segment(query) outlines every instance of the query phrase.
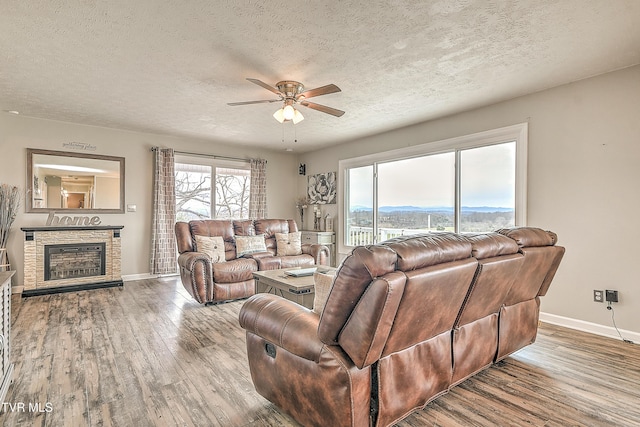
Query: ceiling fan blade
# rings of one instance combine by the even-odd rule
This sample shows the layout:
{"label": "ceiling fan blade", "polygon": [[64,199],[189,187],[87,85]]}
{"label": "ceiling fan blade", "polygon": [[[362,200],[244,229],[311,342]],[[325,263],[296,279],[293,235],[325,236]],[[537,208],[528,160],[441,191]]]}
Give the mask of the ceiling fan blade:
{"label": "ceiling fan blade", "polygon": [[257,79],[247,78],[247,80],[268,90],[272,92],[277,95],[281,96],[281,95],[280,91],[276,88],[269,85]]}
{"label": "ceiling fan blade", "polygon": [[303,101],[300,104],[306,107],[326,113],[337,117],[341,117],[345,112],[334,108],[315,103],[311,102]]}
{"label": "ceiling fan blade", "polygon": [[233,106],[244,105],[253,104],[266,103],[279,102],[282,100],[278,99],[273,99],[275,100],[259,100],[255,101],[237,102],[229,103],[226,105]]}
{"label": "ceiling fan blade", "polygon": [[310,98],[312,97],[324,95],[341,91],[341,89],[334,84],[331,84],[317,88],[305,91],[298,95],[298,97]]}

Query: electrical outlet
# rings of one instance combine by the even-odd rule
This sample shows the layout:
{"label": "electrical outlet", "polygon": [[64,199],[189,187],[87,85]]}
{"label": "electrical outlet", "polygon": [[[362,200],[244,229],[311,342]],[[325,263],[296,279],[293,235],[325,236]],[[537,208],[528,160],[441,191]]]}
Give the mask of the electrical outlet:
{"label": "electrical outlet", "polygon": [[600,302],[600,303],[604,302],[604,292],[601,290],[593,290],[593,298],[594,302]]}
{"label": "electrical outlet", "polygon": [[605,293],[606,301],[609,302],[618,302],[618,291],[616,290],[606,290]]}

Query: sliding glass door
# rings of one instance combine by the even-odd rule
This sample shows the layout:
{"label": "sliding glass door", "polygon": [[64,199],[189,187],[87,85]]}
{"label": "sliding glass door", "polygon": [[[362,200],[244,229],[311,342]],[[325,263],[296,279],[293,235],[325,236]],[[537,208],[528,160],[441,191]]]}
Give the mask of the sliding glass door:
{"label": "sliding glass door", "polygon": [[491,231],[501,228],[515,225],[515,174],[516,170],[515,142],[505,143],[459,151],[460,176],[460,201],[459,232],[474,232]]}
{"label": "sliding glass door", "polygon": [[367,165],[369,166],[357,167],[348,169],[347,174],[347,192],[350,196],[347,200],[347,204],[348,208],[345,222],[346,226],[346,238],[349,246],[365,245],[373,242],[374,218],[374,165]]}
{"label": "sliding glass door", "polygon": [[396,236],[434,231],[454,231],[455,173],[455,153],[450,152],[381,163],[377,164],[378,189],[377,222],[378,227],[376,241],[380,242]]}
{"label": "sliding glass door", "polygon": [[404,154],[403,150],[341,162],[342,175],[345,179],[343,205],[344,218],[343,248],[380,242],[397,236],[444,231],[467,232],[485,232],[524,223],[526,198],[526,125],[503,133],[474,135],[461,141],[425,144],[423,150],[414,146]]}

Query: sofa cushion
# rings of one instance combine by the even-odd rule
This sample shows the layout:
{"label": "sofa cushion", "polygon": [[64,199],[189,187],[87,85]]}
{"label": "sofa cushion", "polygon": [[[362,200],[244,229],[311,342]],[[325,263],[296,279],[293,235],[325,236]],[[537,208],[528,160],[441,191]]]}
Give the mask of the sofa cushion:
{"label": "sofa cushion", "polygon": [[298,255],[302,254],[301,243],[301,232],[296,232],[292,233],[275,233],[276,238],[277,254],[279,256],[285,256]]}
{"label": "sofa cushion", "polygon": [[275,258],[280,258],[281,262],[280,268],[303,267],[310,267],[315,265],[315,261],[313,257],[309,255],[305,254],[300,254],[302,255],[298,255],[279,257]]}
{"label": "sofa cushion", "polygon": [[236,236],[256,236],[256,231],[254,225],[254,221],[249,219],[245,220],[233,220],[233,229]]}
{"label": "sofa cushion", "polygon": [[270,238],[274,237],[275,233],[287,233],[292,232],[297,230],[290,229],[290,225],[288,220],[280,219],[258,219],[254,221],[256,235],[260,233],[264,234],[266,238]]}
{"label": "sofa cushion", "polygon": [[204,253],[210,256],[213,263],[224,262],[226,261],[225,256],[225,244],[223,238],[220,236],[207,236],[195,235],[196,247],[196,251],[199,252]]}
{"label": "sofa cushion", "polygon": [[261,234],[256,236],[236,236],[235,240],[236,242],[236,249],[237,257],[239,258],[245,255],[260,252],[266,252],[266,248],[264,235]]}
{"label": "sofa cushion", "polygon": [[275,255],[277,254],[276,233],[285,233],[285,234],[298,231],[294,221],[282,219],[258,219],[254,221],[256,234],[264,234],[266,247],[268,251]]}
{"label": "sofa cushion", "polygon": [[319,315],[322,315],[326,301],[332,286],[333,280],[335,276],[335,271],[330,273],[323,273],[316,271],[314,274],[314,285],[315,291],[313,307],[313,311]]}
{"label": "sofa cushion", "polygon": [[229,260],[235,258],[235,246],[233,221],[229,220],[193,220],[188,223],[191,237],[189,238],[192,247],[189,250],[193,251],[193,245],[195,245],[195,235],[208,236],[221,236],[225,243],[225,248],[226,254],[225,259]]}
{"label": "sofa cushion", "polygon": [[378,245],[370,246],[357,246],[341,264],[335,279],[335,283],[327,303],[318,327],[318,337],[327,344],[332,345],[337,344],[338,337],[353,310],[373,279],[396,270],[397,254],[389,247]]}
{"label": "sofa cushion", "polygon": [[472,256],[478,259],[486,259],[499,256],[510,255],[518,253],[519,249],[518,245],[516,241],[504,235],[497,233],[467,233],[463,236],[468,239],[472,245]]}
{"label": "sofa cushion", "polygon": [[496,232],[505,235],[515,240],[520,247],[531,247],[552,246],[556,244],[557,240],[557,235],[552,232],[533,227],[513,227],[515,228],[500,229]]}
{"label": "sofa cushion", "polygon": [[226,240],[234,237],[233,222],[230,220],[191,220],[189,224],[190,231],[193,236],[197,235],[208,236],[222,236]]}
{"label": "sofa cushion", "polygon": [[257,264],[254,259],[241,258],[230,260],[224,263],[218,263],[212,264],[214,282],[219,283],[233,283],[242,282],[253,279],[253,272],[257,270]]}
{"label": "sofa cushion", "polygon": [[471,257],[472,247],[471,243],[463,236],[450,232],[442,232],[442,233],[402,236],[390,239],[380,244],[390,248],[397,253],[397,269],[403,271],[409,271],[444,263],[451,262]]}

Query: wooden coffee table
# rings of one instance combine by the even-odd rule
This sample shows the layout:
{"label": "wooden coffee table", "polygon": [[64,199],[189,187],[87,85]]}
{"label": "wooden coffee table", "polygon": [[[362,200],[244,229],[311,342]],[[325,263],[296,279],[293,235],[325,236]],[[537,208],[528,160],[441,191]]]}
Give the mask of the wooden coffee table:
{"label": "wooden coffee table", "polygon": [[[315,295],[314,288],[314,280],[313,275],[297,277],[286,275],[285,271],[295,270],[300,268],[297,267],[283,269],[259,271],[253,273],[255,281],[255,293],[270,293],[275,294],[306,307],[312,309]],[[336,267],[322,266],[317,266],[320,271],[325,272],[335,271]]]}

